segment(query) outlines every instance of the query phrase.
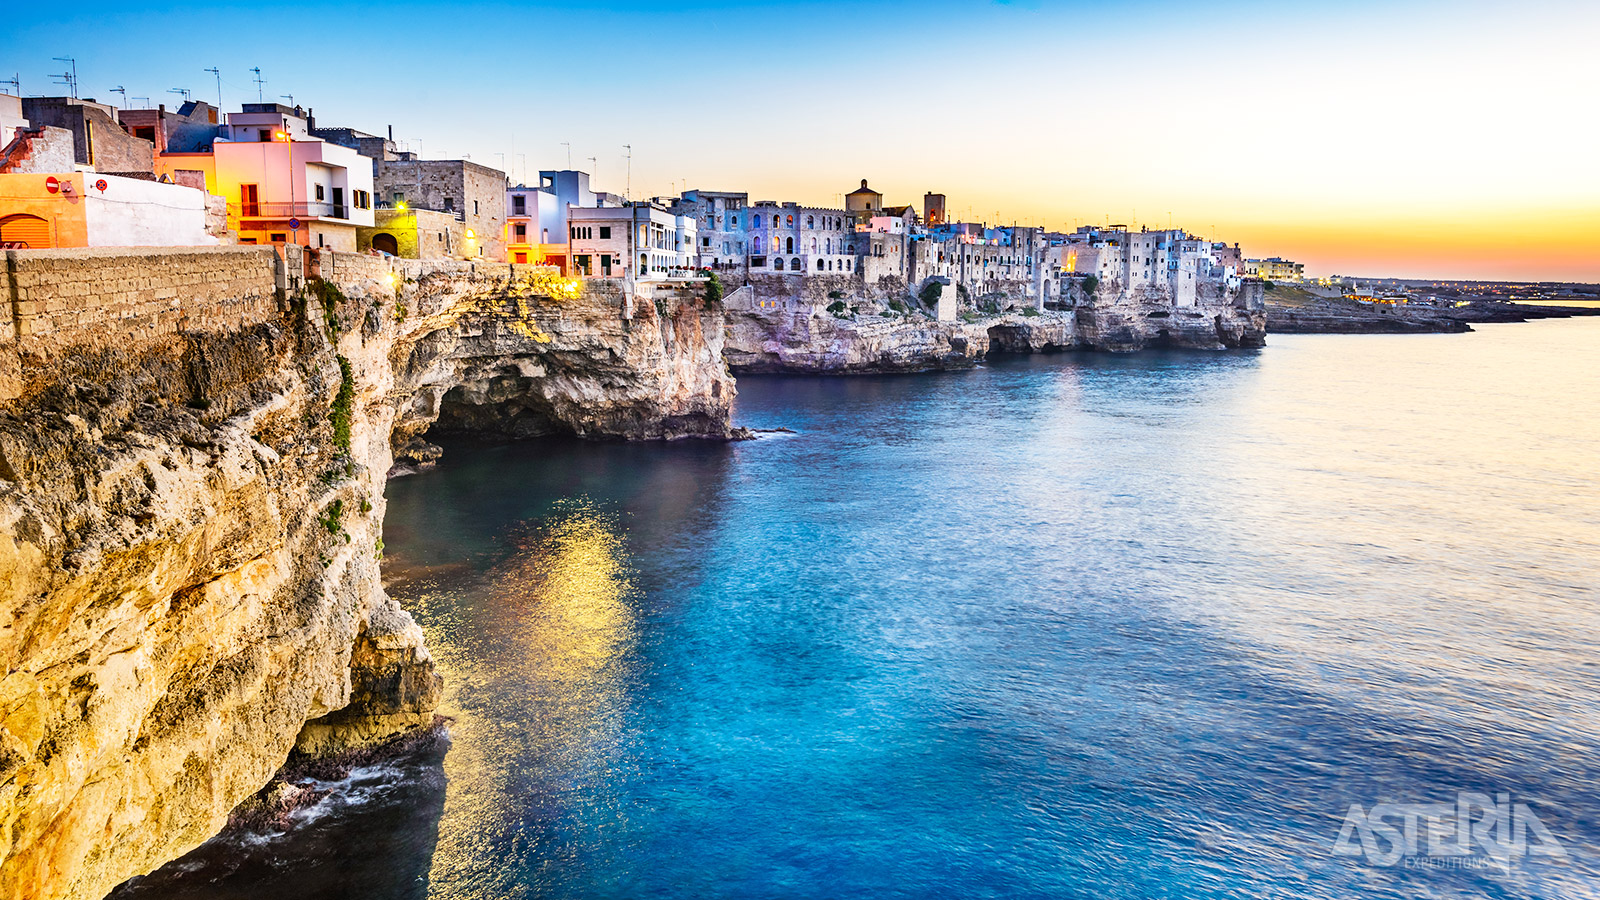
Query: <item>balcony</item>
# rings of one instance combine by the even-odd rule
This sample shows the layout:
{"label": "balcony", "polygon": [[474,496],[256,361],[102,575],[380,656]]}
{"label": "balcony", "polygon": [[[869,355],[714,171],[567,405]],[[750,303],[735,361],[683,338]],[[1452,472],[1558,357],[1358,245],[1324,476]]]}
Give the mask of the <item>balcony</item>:
{"label": "balcony", "polygon": [[316,218],[348,220],[350,207],[345,204],[312,201],[291,203],[271,202],[241,203],[229,203],[229,212],[242,219],[263,219],[284,220],[292,218],[310,219]]}

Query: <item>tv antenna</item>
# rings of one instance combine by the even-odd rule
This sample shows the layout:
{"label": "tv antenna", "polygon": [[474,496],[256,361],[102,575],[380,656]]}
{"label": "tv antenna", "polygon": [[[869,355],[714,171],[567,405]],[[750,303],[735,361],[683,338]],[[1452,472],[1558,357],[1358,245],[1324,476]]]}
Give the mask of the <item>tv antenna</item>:
{"label": "tv antenna", "polygon": [[623,146],[626,151],[627,167],[627,175],[625,185],[625,199],[631,201],[631,144],[624,144]]}
{"label": "tv antenna", "polygon": [[250,70],[254,75],[253,79],[257,86],[258,90],[258,102],[263,102],[262,86],[267,82],[261,77],[261,69],[258,67],[254,67]]}
{"label": "tv antenna", "polygon": [[135,97],[128,98],[133,101],[144,101],[144,108],[148,108],[150,97]]}
{"label": "tv antenna", "polygon": [[65,57],[58,57],[53,60],[68,62],[69,66],[68,71],[53,77],[61,79],[53,83],[67,85],[71,97],[76,99],[78,95],[78,85],[77,80],[75,58]]}
{"label": "tv antenna", "polygon": [[191,93],[189,89],[183,88],[173,88],[168,90],[168,92],[182,95],[187,103],[190,99]]}
{"label": "tv antenna", "polygon": [[109,90],[110,93],[118,93],[122,95],[123,105],[126,106],[127,100],[127,94],[124,86],[120,85]]}
{"label": "tv antenna", "polygon": [[0,84],[10,84],[15,95],[20,97],[21,93],[20,88],[20,73],[14,73],[13,78],[7,81],[0,81]]}
{"label": "tv antenna", "polygon": [[597,170],[597,158],[592,156],[587,158],[591,165],[591,175]]}
{"label": "tv antenna", "polygon": [[280,95],[279,96],[280,99],[287,99],[291,107],[295,106],[294,95],[290,94]]}
{"label": "tv antenna", "polygon": [[571,164],[571,146],[570,142],[561,142],[561,145],[566,148],[567,160],[567,169],[570,171],[572,167]]}
{"label": "tv antenna", "polygon": [[217,108],[220,113],[222,105],[222,99],[220,73],[219,67],[212,67],[202,70],[214,75],[216,80],[218,102],[217,103]]}

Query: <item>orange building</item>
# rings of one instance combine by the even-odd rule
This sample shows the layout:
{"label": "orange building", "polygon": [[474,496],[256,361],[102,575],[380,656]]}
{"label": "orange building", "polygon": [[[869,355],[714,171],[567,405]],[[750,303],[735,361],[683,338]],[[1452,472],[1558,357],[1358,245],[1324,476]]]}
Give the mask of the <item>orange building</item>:
{"label": "orange building", "polygon": [[124,246],[193,246],[218,244],[218,240],[206,231],[206,193],[195,188],[90,172],[51,174],[0,174],[0,249],[28,249]]}

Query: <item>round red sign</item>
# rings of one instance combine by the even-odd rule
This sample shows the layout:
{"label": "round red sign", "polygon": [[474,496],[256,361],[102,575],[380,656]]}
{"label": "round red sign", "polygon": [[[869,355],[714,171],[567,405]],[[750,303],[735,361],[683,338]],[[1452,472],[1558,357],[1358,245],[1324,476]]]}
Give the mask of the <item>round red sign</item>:
{"label": "round red sign", "polygon": [[54,176],[48,176],[45,183],[48,192],[54,194],[59,191],[60,183],[58,179]]}
{"label": "round red sign", "polygon": [[97,179],[93,186],[99,191],[104,192],[108,186],[107,180],[103,179]]}

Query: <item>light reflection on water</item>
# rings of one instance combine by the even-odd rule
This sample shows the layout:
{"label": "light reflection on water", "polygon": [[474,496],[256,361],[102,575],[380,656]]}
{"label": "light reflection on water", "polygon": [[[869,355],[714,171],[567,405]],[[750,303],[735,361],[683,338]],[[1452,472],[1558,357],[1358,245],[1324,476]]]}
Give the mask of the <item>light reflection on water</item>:
{"label": "light reflection on water", "polygon": [[[515,540],[503,560],[470,586],[470,596],[421,584],[414,604],[420,612],[440,612],[467,642],[445,644],[437,654],[449,682],[451,703],[461,712],[445,768],[451,782],[471,786],[450,808],[450,828],[443,832],[433,859],[431,879],[466,897],[513,897],[525,890],[503,860],[503,846],[544,842],[541,830],[584,804],[586,816],[597,814],[596,787],[610,776],[629,703],[636,597],[616,516],[577,499],[559,504],[531,534]],[[507,706],[527,708],[533,715],[510,718],[492,713]],[[536,791],[539,808],[529,811],[525,800]]]}

